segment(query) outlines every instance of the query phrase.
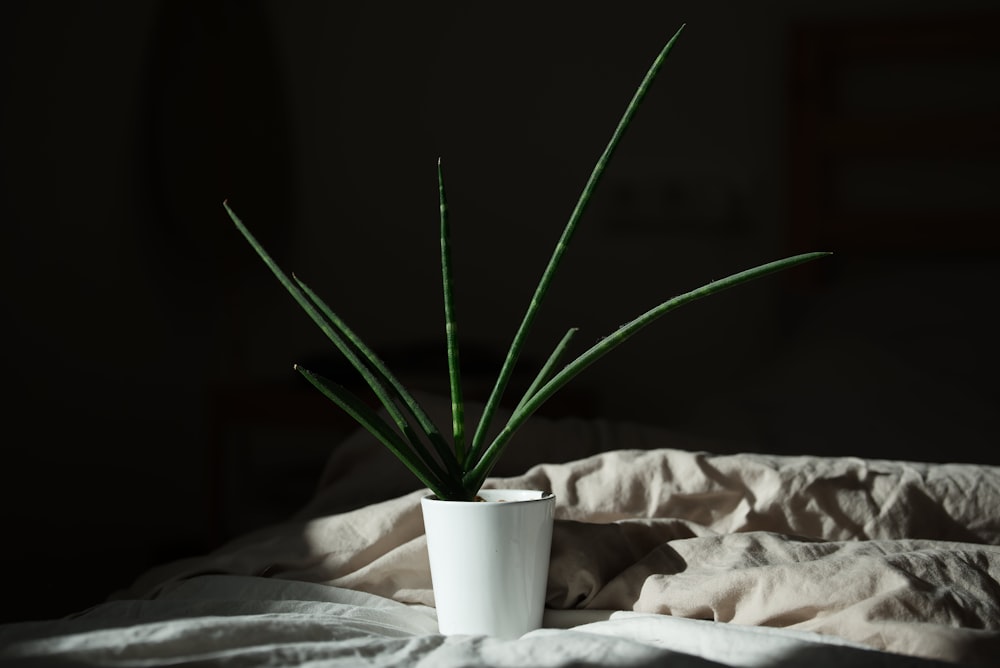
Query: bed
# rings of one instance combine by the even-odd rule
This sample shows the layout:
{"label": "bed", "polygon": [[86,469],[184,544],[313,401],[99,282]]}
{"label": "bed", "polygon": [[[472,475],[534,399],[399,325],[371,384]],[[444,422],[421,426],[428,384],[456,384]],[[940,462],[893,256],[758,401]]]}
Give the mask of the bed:
{"label": "bed", "polygon": [[[546,488],[556,493],[557,506],[544,627],[515,640],[440,635],[437,631],[419,500],[425,491],[362,430],[334,448],[312,499],[290,518],[244,534],[210,553],[157,566],[101,604],[67,618],[0,626],[0,661],[3,665],[50,666],[358,666],[662,666],[996,666],[1000,649],[1000,467],[964,463],[942,464],[856,458],[709,452],[665,428],[596,419],[538,417],[523,427],[506,467],[524,467],[521,474],[490,477],[487,486]],[[433,414],[447,408],[446,401],[423,397]]]}

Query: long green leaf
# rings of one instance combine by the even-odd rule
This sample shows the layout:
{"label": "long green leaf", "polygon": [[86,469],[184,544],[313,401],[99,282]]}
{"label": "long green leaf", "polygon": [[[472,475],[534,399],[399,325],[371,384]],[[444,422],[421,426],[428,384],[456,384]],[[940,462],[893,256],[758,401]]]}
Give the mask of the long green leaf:
{"label": "long green leaf", "polygon": [[570,328],[564,335],[540,370],[531,384],[524,393],[521,400],[515,408],[514,413],[518,412],[537,391],[551,376],[553,370],[573,337],[579,328]]}
{"label": "long green leaf", "polygon": [[[344,321],[307,285],[297,277],[293,276],[298,285],[319,310],[340,333],[363,357],[371,373],[395,393],[396,398],[406,407],[434,448],[451,477],[460,476],[461,467],[437,427],[413,396],[389,369],[385,365],[376,353],[364,343]],[[401,430],[417,450],[423,453],[424,447],[421,438],[414,433],[407,420],[393,404],[391,409],[387,408]]]}
{"label": "long green leaf", "polygon": [[453,277],[450,247],[450,227],[447,202],[440,158],[437,167],[440,216],[440,242],[443,296],[446,325],[447,356],[451,397],[453,438],[455,455],[460,467],[465,467],[464,402],[462,388],[459,354],[458,329],[454,303]]}
{"label": "long green leaf", "polygon": [[[309,295],[280,268],[229,206],[227,201],[223,203],[232,221],[276,277],[301,307],[359,373],[370,387],[399,428],[408,438],[415,447],[422,447],[405,417],[400,412],[389,389],[383,379],[391,376],[374,354],[369,354],[367,362],[361,359],[352,347],[341,335],[339,329],[344,323],[338,318],[332,322],[326,319],[320,309],[326,305],[317,306]],[[453,473],[460,470],[451,452],[444,446],[445,464]],[[403,399],[417,405],[409,393],[404,391]],[[436,428],[428,429],[429,437],[433,433],[440,435]],[[397,391],[403,387],[396,381],[394,387]],[[374,372],[370,365],[374,365],[379,372]],[[422,411],[418,412],[426,419],[426,414]],[[348,334],[354,336],[348,328]],[[432,426],[428,418],[426,423]],[[354,337],[356,345],[359,341]],[[315,298],[315,293],[310,292]]]}
{"label": "long green leaf", "polygon": [[595,188],[620,140],[651,84],[684,28],[683,24],[664,47],[654,60],[629,103],[610,140],[596,163],[547,265],[509,349],[495,385],[488,398],[475,433],[472,446],[472,459],[478,458],[484,448],[487,431],[507,385],[537,311],[555,274],[556,270]]}
{"label": "long green leaf", "polygon": [[503,452],[511,436],[549,397],[592,363],[615,348],[643,328],[667,313],[683,305],[766,275],[829,255],[829,252],[814,252],[789,257],[749,269],[709,283],[664,302],[636,318],[599,341],[556,374],[517,411],[513,413],[476,465],[466,475],[464,485],[465,489],[478,489],[482,484]]}
{"label": "long green leaf", "polygon": [[414,456],[400,436],[374,411],[362,400],[345,388],[333,381],[295,364],[295,369],[323,394],[341,408],[384,445],[426,486],[434,493],[442,498],[447,498],[452,489],[443,482],[441,477],[424,461]]}

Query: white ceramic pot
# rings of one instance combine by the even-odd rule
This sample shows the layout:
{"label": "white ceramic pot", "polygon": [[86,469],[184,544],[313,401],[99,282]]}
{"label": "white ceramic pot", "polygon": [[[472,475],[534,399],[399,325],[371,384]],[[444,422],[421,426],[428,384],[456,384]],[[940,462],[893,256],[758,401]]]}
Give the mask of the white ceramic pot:
{"label": "white ceramic pot", "polygon": [[541,626],[544,607],[551,542],[555,497],[552,493],[533,490],[481,490],[479,494],[484,502],[443,501],[432,495],[421,498],[436,609],[440,633],[448,635],[465,634],[515,638]]}

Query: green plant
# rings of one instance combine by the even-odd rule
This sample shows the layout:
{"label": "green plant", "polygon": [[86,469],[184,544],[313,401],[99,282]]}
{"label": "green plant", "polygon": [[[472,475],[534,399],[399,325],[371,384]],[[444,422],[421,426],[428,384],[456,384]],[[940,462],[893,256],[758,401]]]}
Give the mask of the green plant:
{"label": "green plant", "polygon": [[395,427],[359,397],[337,383],[295,364],[295,368],[316,388],[355,419],[394,454],[424,485],[440,498],[448,500],[473,500],[517,430],[542,404],[582,370],[659,317],[687,303],[756,278],[829,254],[820,252],[797,255],[755,267],[709,283],[659,304],[600,340],[562,368],[557,367],[576,329],[569,329],[549,357],[499,432],[488,442],[488,431],[536,314],[586,206],[610,158],[649,87],[683,29],[683,24],[658,54],[640,84],[596,164],[572,212],[518,328],[471,440],[466,435],[451,269],[448,210],[440,159],[437,165],[440,211],[441,261],[448,365],[452,407],[452,431],[450,443],[411,395],[377,357],[315,292],[295,276],[289,277],[266,252],[226,202],[225,207],[233,222],[291,295],[368,383]]}

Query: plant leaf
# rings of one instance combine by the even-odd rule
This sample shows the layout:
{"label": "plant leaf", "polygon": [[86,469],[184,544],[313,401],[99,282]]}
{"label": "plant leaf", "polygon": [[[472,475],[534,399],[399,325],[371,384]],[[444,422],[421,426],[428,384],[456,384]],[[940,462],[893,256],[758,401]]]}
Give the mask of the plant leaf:
{"label": "plant leaf", "polygon": [[[364,361],[352,352],[338,346],[341,350],[363,374],[376,394],[380,391],[385,392],[387,397],[390,390],[395,393],[395,397],[404,405],[425,434],[451,476],[459,478],[461,469],[455,457],[437,427],[412,395],[378,357],[316,293],[297,277],[293,276],[297,284],[318,309],[364,358]],[[418,451],[423,449],[423,443],[410,426],[408,421],[399,411],[396,402],[383,400],[383,404],[398,426]],[[378,386],[372,385],[373,380],[377,380]],[[364,371],[357,365],[364,365]]]}
{"label": "plant leaf", "polygon": [[447,498],[449,487],[443,483],[439,473],[435,472],[425,457],[415,456],[396,431],[363,401],[347,389],[333,381],[295,364],[295,369],[323,394],[340,407],[391,451],[424,485],[441,498]]}
{"label": "plant leaf", "polygon": [[523,408],[524,404],[535,394],[539,387],[551,377],[552,371],[564,352],[572,338],[578,330],[578,328],[571,328],[566,332],[536,376],[532,383],[523,395],[520,401],[513,412],[516,413]]}
{"label": "plant leaf", "polygon": [[[416,447],[422,447],[405,417],[401,414],[383,379],[388,380],[434,444],[437,439],[437,448],[444,464],[455,475],[461,475],[457,462],[441,437],[440,433],[417,403],[380,361],[340,319],[306,286],[297,280],[293,282],[259,243],[229,206],[227,201],[223,204],[235,225],[289,293],[366,381],[399,428]],[[355,350],[342,338],[340,331],[351,338],[351,343],[367,356],[367,363],[361,360]],[[329,321],[323,315],[332,316]]]}
{"label": "plant leaf", "polygon": [[549,397],[592,363],[615,348],[643,328],[667,313],[683,305],[774,272],[830,255],[828,252],[814,252],[793,256],[757,266],[709,283],[673,298],[647,311],[598,342],[567,365],[532,396],[519,410],[514,412],[474,467],[467,473],[464,485],[467,489],[478,489],[502,454],[511,436]]}
{"label": "plant leaf", "polygon": [[556,270],[595,188],[620,140],[651,84],[684,28],[683,23],[654,60],[635,92],[603,152],[597,161],[588,179],[538,284],[520,325],[515,335],[495,384],[488,398],[473,438],[472,451],[476,456],[482,451],[490,424],[511,376],[525,339],[540,305],[555,274]]}
{"label": "plant leaf", "polygon": [[458,327],[454,304],[453,277],[451,264],[449,215],[440,157],[437,168],[440,216],[440,242],[444,309],[445,313],[447,354],[451,398],[453,437],[455,455],[459,465],[464,470],[465,461],[464,408],[459,357]]}

